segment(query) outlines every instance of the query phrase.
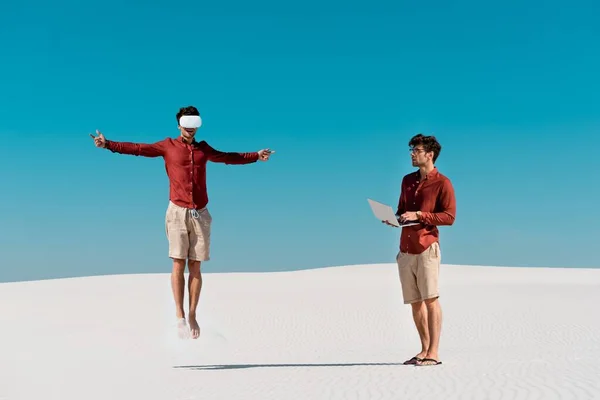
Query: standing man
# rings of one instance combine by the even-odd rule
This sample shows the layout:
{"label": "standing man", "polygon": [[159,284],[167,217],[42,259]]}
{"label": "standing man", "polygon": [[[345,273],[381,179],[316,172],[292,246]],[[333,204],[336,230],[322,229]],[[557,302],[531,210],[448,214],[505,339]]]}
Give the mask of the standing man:
{"label": "standing man", "polygon": [[[194,106],[180,108],[176,115],[180,135],[176,139],[168,137],[153,144],[108,141],[98,130],[96,137],[90,134],[97,147],[104,148],[116,153],[148,157],[163,157],[170,184],[170,196],[165,218],[165,227],[169,245],[168,255],[173,261],[171,284],[176,307],[176,313],[179,336],[183,338],[191,337],[195,339],[199,337],[200,330],[196,317],[196,310],[202,285],[200,262],[210,260],[210,239],[212,218],[207,208],[208,199],[206,184],[206,165],[208,161],[229,164],[250,164],[258,160],[267,161],[273,152],[268,149],[244,153],[219,151],[210,146],[206,141],[196,142],[195,135],[202,122],[199,112]],[[186,322],[183,304],[185,284],[184,273],[187,260],[189,274],[188,286],[189,296],[189,314]]]}
{"label": "standing man", "polygon": [[420,352],[404,364],[415,364],[420,366],[441,364],[439,357],[439,345],[442,315],[440,306],[438,281],[441,258],[438,226],[451,225],[455,222],[456,204],[454,191],[451,181],[439,172],[434,164],[440,154],[441,146],[434,136],[426,136],[419,134],[409,140],[412,163],[418,170],[403,177],[396,216],[400,222],[416,221],[420,223],[402,228],[399,252],[397,256],[397,262],[403,295],[404,304],[411,304],[413,317],[420,339],[422,347]]}

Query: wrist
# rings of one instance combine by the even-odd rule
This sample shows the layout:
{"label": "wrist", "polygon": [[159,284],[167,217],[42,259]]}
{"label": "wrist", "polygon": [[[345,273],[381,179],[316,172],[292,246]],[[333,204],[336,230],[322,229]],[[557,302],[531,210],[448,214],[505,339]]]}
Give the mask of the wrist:
{"label": "wrist", "polygon": [[417,220],[420,221],[422,220],[422,215],[421,211],[416,211]]}

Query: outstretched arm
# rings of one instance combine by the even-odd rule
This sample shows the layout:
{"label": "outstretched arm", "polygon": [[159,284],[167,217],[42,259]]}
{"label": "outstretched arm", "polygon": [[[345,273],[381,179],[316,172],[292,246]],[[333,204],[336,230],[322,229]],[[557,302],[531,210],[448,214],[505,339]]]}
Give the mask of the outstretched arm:
{"label": "outstretched arm", "polygon": [[94,140],[96,147],[104,148],[116,153],[148,157],[154,157],[163,156],[165,152],[164,146],[165,140],[151,144],[126,142],[119,142],[107,140],[101,132],[97,130],[96,133],[99,135],[96,137],[91,134],[90,135]]}
{"label": "outstretched arm", "polygon": [[434,212],[422,212],[420,221],[425,224],[430,225],[451,225],[455,222],[456,208],[455,192],[450,180],[445,180],[438,199],[438,204],[441,210]]}
{"label": "outstretched arm", "polygon": [[115,153],[139,156],[150,157],[158,157],[164,155],[164,141],[161,141],[150,144],[144,143],[120,142],[113,141],[107,140],[106,143],[105,148]]}
{"label": "outstretched arm", "polygon": [[220,163],[231,164],[247,164],[256,162],[258,160],[259,156],[258,152],[225,152],[217,150],[209,145],[207,142],[203,141],[200,144],[201,149],[205,152],[207,156],[209,161]]}

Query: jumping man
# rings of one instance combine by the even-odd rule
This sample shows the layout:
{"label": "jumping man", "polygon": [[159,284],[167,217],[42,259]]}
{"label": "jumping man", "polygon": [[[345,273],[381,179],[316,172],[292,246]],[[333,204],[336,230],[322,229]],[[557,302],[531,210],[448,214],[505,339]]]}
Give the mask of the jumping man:
{"label": "jumping man", "polygon": [[[267,161],[273,152],[268,149],[244,153],[219,151],[210,146],[206,141],[197,142],[194,137],[202,122],[199,112],[194,106],[180,108],[176,115],[180,135],[176,139],[169,137],[152,144],[110,141],[106,139],[102,133],[96,130],[97,136],[90,134],[98,148],[104,148],[116,153],[148,157],[163,157],[170,185],[169,201],[165,218],[165,227],[169,245],[168,255],[173,261],[171,284],[176,307],[176,313],[179,336],[183,338],[191,337],[195,339],[199,337],[200,329],[195,316],[202,284],[200,268],[201,262],[210,260],[210,239],[212,218],[207,208],[208,199],[206,184],[206,165],[208,161],[229,164],[248,164],[258,161]],[[184,273],[187,262],[189,273],[188,287],[189,295],[189,314],[186,322],[183,304],[185,284]]]}

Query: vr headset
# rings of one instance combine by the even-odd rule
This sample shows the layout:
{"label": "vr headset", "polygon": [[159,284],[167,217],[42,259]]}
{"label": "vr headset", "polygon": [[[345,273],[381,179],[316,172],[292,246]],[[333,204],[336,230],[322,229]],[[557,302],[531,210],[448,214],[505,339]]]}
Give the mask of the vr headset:
{"label": "vr headset", "polygon": [[184,115],[180,117],[179,121],[179,125],[184,128],[198,128],[201,126],[202,122],[201,117],[196,115]]}

